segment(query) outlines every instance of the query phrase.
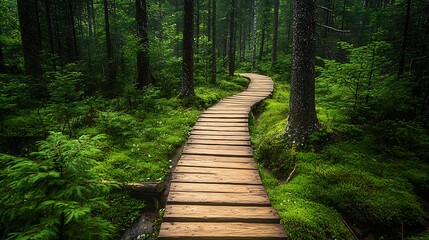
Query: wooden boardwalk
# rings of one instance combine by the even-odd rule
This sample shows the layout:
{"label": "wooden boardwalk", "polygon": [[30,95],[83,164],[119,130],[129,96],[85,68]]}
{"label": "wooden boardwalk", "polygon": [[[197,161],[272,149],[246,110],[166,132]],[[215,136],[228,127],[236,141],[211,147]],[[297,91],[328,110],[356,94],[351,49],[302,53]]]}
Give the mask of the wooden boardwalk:
{"label": "wooden boardwalk", "polygon": [[173,172],[172,179],[165,212],[158,239],[287,239],[283,228],[279,223],[279,217],[276,211],[272,208],[263,186],[253,158],[248,129],[248,115],[253,105],[270,95],[273,90],[273,83],[271,78],[256,74],[241,74],[245,77],[248,77],[251,81],[246,91],[225,99],[202,113],[191,134],[176,167]]}

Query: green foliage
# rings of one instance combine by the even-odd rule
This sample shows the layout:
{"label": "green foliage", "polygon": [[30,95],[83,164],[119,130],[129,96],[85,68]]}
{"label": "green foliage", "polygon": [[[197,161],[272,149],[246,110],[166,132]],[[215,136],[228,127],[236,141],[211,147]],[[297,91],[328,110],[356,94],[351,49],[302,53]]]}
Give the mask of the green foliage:
{"label": "green foliage", "polygon": [[389,63],[382,53],[391,47],[388,43],[380,41],[356,48],[351,44],[340,41],[339,45],[340,49],[347,52],[347,61],[343,63],[335,60],[323,59],[324,67],[316,67],[320,74],[317,80],[317,88],[320,97],[324,98],[326,104],[336,104],[340,109],[348,111],[351,117],[358,119],[361,112],[368,110],[369,104],[375,96],[379,94],[380,89],[388,78],[381,70]]}
{"label": "green foliage", "polygon": [[429,233],[427,232],[421,235],[407,238],[407,240],[428,240],[429,238]]}
{"label": "green foliage", "polygon": [[[1,173],[2,178],[1,183],[1,218],[2,226],[8,226],[5,230],[9,235],[11,239],[56,239],[60,236],[70,239],[109,239],[114,229],[109,222],[99,217],[92,216],[91,211],[107,207],[107,202],[101,197],[110,190],[111,185],[102,183],[103,175],[93,170],[99,164],[97,160],[101,157],[101,152],[97,146],[104,136],[100,135],[92,137],[83,136],[76,140],[70,140],[60,133],[53,132],[47,139],[39,143],[39,151],[31,154],[30,158],[18,158],[2,154],[1,159],[6,166]],[[33,217],[28,219],[28,213]]]}
{"label": "green foliage", "polygon": [[132,116],[126,113],[120,112],[99,112],[97,120],[97,126],[99,129],[99,131],[107,134],[111,136],[115,140],[123,139],[125,137],[129,136],[133,134],[133,128],[137,124],[136,119]]}
{"label": "green foliage", "polygon": [[146,202],[138,199],[133,198],[127,191],[119,189],[113,189],[106,198],[106,199],[109,204],[110,208],[104,209],[100,212],[100,216],[109,221],[117,228],[117,230],[113,239],[117,239],[120,238],[120,233],[124,231],[135,222],[135,220],[139,218],[142,212],[147,206]]}

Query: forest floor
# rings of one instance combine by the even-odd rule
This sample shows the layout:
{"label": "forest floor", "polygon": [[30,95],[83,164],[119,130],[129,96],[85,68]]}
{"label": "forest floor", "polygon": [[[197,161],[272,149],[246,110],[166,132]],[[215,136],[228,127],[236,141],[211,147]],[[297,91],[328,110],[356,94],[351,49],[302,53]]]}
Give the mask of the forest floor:
{"label": "forest floor", "polygon": [[[426,133],[415,130],[408,140],[400,143],[393,143],[385,140],[394,135],[407,133],[404,126],[388,129],[376,129],[363,125],[350,123],[347,114],[339,108],[328,93],[318,94],[317,111],[322,128],[311,136],[309,142],[303,147],[292,146],[284,134],[286,128],[290,85],[279,79],[285,79],[278,75],[274,77],[276,87],[272,98],[261,103],[252,121],[251,133],[254,152],[260,167],[260,173],[272,203],[279,213],[286,231],[291,239],[407,239],[418,240],[429,239],[428,225],[429,175],[429,147]],[[424,139],[419,142],[413,139]]]}

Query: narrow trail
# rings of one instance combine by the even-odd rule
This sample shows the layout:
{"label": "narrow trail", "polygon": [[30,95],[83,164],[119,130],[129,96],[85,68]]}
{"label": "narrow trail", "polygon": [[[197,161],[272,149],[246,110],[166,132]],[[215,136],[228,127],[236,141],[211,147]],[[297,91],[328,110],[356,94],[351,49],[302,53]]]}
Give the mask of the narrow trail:
{"label": "narrow trail", "polygon": [[279,217],[276,211],[272,208],[260,178],[252,153],[248,128],[248,115],[252,106],[270,95],[273,90],[273,83],[271,78],[256,74],[241,74],[251,80],[246,91],[223,100],[201,114],[186,144],[181,157],[173,173],[166,209],[158,239],[287,239],[283,228],[279,223]]}

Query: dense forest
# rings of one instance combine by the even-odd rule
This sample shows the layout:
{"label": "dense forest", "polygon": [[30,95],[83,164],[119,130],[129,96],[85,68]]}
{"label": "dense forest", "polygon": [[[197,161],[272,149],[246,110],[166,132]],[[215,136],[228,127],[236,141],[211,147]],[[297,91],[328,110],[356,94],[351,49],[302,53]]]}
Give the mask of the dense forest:
{"label": "dense forest", "polygon": [[250,117],[253,148],[263,182],[290,239],[429,239],[429,0],[162,0],[0,0],[0,239],[156,239],[161,217],[146,229],[126,238],[122,236],[146,210],[162,217],[164,203],[155,196],[132,194],[136,184],[167,182],[175,158],[201,112],[226,97],[245,90],[249,80],[235,75],[241,72],[256,72],[272,77],[275,83],[274,95],[254,108]]}

